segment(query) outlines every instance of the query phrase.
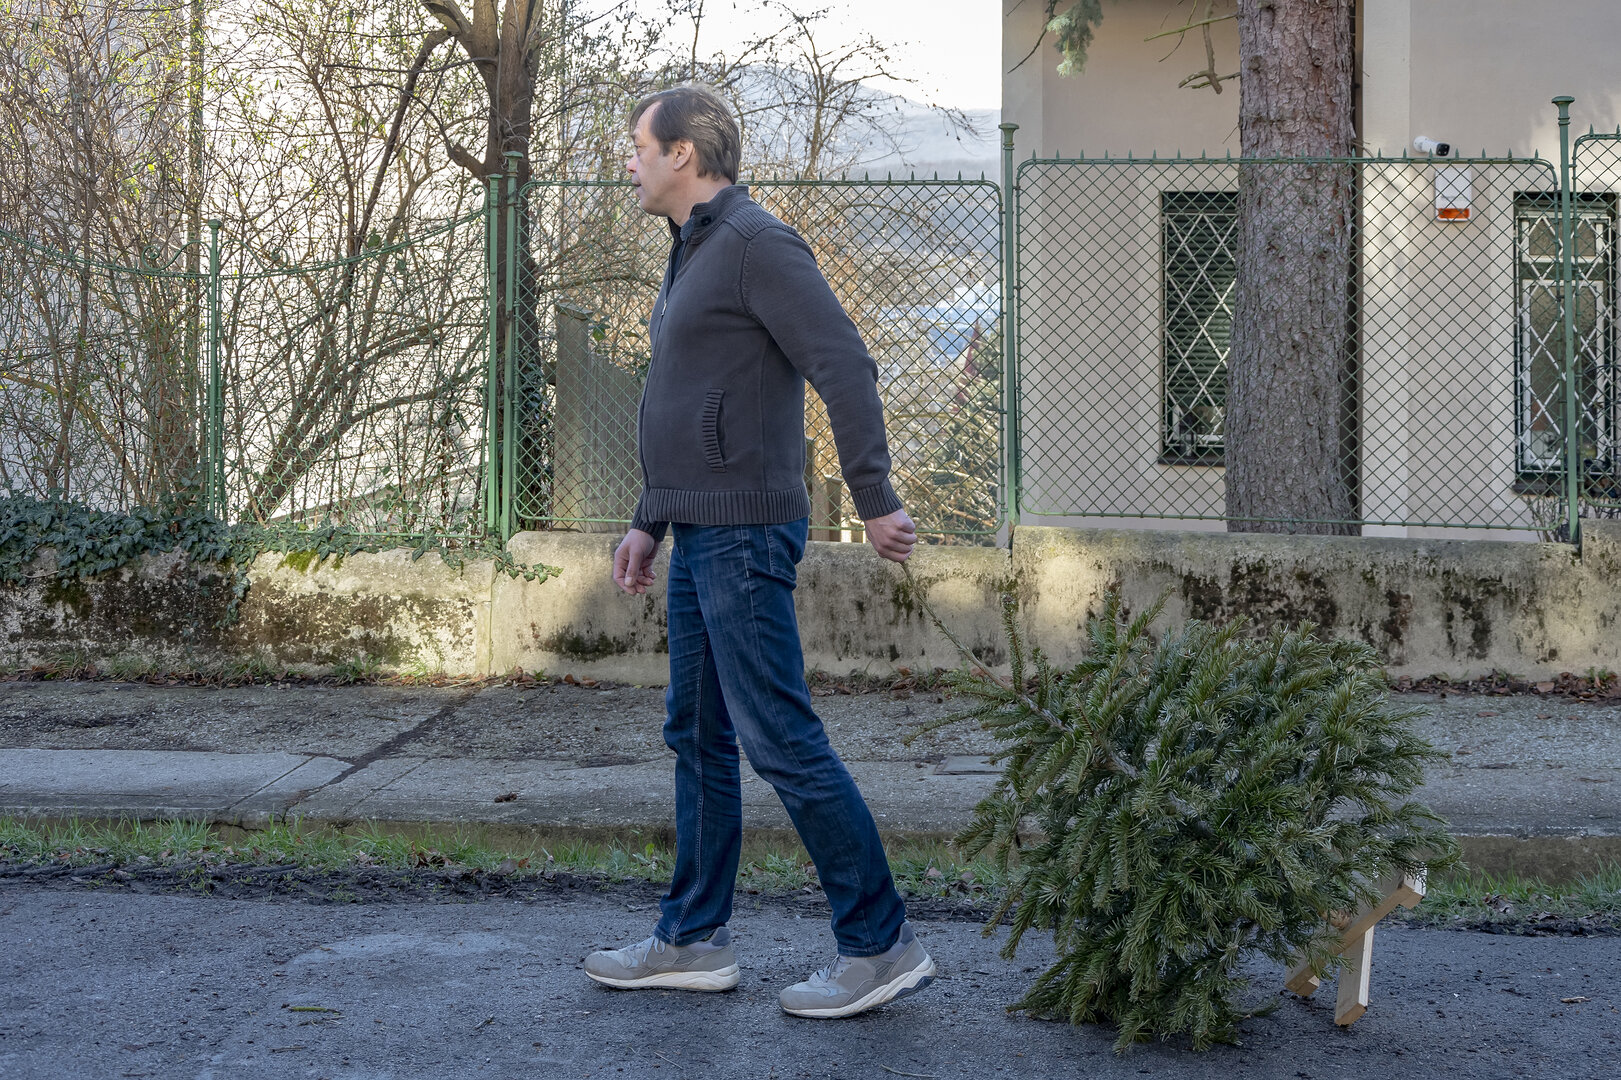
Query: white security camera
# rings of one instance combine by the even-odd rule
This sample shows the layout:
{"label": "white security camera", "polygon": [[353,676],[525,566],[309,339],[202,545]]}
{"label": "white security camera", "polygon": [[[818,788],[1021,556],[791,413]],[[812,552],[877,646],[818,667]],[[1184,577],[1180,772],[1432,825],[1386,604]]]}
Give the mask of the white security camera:
{"label": "white security camera", "polygon": [[1448,157],[1452,150],[1451,144],[1421,135],[1412,140],[1414,148],[1421,153],[1429,154],[1439,157]]}

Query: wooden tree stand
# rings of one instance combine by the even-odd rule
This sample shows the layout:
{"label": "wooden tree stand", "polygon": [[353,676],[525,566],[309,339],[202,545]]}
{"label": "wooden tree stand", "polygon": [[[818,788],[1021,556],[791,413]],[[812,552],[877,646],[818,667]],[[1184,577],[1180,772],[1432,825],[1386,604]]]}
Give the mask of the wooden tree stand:
{"label": "wooden tree stand", "polygon": [[[1425,895],[1426,881],[1424,872],[1414,875],[1403,875],[1382,881],[1380,891],[1383,897],[1377,904],[1361,906],[1356,912],[1333,912],[1328,919],[1329,924],[1341,932],[1337,954],[1349,957],[1349,964],[1339,972],[1335,1024],[1344,1027],[1351,1025],[1366,1012],[1370,999],[1372,952],[1375,925],[1398,906],[1413,909]],[[1320,986],[1320,976],[1302,959],[1287,973],[1285,988],[1302,997],[1310,997]]]}

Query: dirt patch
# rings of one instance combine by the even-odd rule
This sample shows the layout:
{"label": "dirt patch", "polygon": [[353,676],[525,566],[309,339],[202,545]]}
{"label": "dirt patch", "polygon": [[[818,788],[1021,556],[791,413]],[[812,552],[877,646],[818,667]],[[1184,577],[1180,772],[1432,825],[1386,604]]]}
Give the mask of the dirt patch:
{"label": "dirt patch", "polygon": [[1507,696],[1529,695],[1556,698],[1589,703],[1621,700],[1621,677],[1607,671],[1592,671],[1584,676],[1565,671],[1552,680],[1530,681],[1500,671],[1478,679],[1454,681],[1444,676],[1433,676],[1417,680],[1407,677],[1396,680],[1392,685],[1397,692]]}
{"label": "dirt patch", "polygon": [[[0,861],[0,889],[34,888],[148,894],[185,894],[224,899],[321,904],[455,903],[500,900],[535,903],[573,890],[590,890],[642,906],[656,904],[666,888],[662,883],[609,879],[559,870],[511,874],[460,869],[401,869],[362,867],[329,870],[285,865],[230,865],[178,863],[144,867],[46,865]],[[931,921],[984,921],[992,911],[989,906],[959,899],[911,898],[906,902],[911,916]],[[738,893],[738,905],[764,904],[824,918],[831,910],[819,889],[781,893]]]}
{"label": "dirt patch", "polygon": [[[283,865],[230,865],[179,863],[143,867],[42,865],[0,860],[0,889],[88,890],[140,894],[180,894],[236,900],[315,904],[464,903],[499,900],[534,903],[581,889],[617,898],[636,908],[655,905],[664,892],[663,883],[605,878],[557,870],[534,873],[501,873],[452,868],[393,869],[376,867],[321,869]],[[1603,914],[1574,919],[1541,916],[1476,919],[1426,918],[1423,914],[1383,923],[1381,929],[1444,929],[1528,937],[1621,937],[1621,919]],[[906,902],[910,917],[931,922],[985,922],[995,909],[992,903],[964,898],[908,896]],[[824,918],[831,912],[823,892],[814,887],[787,892],[739,892],[736,904],[792,911],[807,917]]]}

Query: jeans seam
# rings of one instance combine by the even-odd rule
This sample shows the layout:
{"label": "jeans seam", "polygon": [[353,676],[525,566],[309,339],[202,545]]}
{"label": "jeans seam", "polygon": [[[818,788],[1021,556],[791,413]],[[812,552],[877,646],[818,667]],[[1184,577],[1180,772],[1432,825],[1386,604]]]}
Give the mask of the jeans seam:
{"label": "jeans seam", "polygon": [[706,865],[703,855],[703,832],[705,797],[703,758],[703,736],[702,731],[704,671],[709,661],[710,645],[706,629],[702,662],[697,665],[696,691],[694,695],[693,731],[695,748],[694,759],[694,769],[697,775],[696,816],[694,840],[695,856],[699,870],[692,887],[684,898],[681,910],[672,928],[672,944],[689,912],[693,902],[703,886],[703,875]]}
{"label": "jeans seam", "polygon": [[[745,586],[749,600],[751,625],[759,626],[760,614],[757,608],[755,587],[752,581]],[[765,670],[765,659],[760,650],[759,635],[750,635],[750,646],[756,670]],[[864,905],[859,908],[859,918],[867,939],[872,940],[871,912],[868,906]],[[805,772],[804,764],[799,758],[797,751],[788,740],[784,739],[782,748],[792,756],[796,769],[801,773]],[[772,696],[770,706],[773,725],[780,731],[782,726],[776,700]],[[768,557],[769,563],[770,527],[766,526]],[[853,877],[860,882],[861,876],[859,872]],[[875,953],[861,955],[877,955]]]}

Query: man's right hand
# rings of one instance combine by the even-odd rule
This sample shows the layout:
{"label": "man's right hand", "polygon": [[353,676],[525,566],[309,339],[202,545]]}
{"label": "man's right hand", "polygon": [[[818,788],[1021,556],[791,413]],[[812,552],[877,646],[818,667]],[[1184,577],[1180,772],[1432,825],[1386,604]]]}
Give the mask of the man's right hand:
{"label": "man's right hand", "polygon": [[655,579],[652,567],[659,543],[650,533],[637,529],[629,529],[615,552],[613,576],[616,584],[626,594],[643,594]]}

